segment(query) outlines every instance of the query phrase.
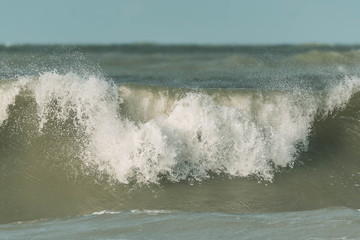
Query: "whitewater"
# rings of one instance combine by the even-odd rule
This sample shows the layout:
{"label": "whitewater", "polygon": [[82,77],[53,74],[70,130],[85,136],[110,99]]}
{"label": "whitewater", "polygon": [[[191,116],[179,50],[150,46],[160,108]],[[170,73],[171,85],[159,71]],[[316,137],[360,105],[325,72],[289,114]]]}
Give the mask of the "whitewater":
{"label": "whitewater", "polygon": [[[152,232],[146,222],[156,224],[163,221],[164,230],[180,237],[178,228],[189,228],[189,234],[181,237],[196,236],[201,239],[207,238],[205,226],[224,226],[216,231],[230,239],[236,237],[245,229],[253,229],[249,222],[259,225],[265,224],[263,228],[254,228],[258,237],[273,236],[280,228],[284,237],[292,231],[304,237],[318,236],[358,238],[360,180],[359,145],[360,127],[359,103],[360,77],[357,70],[358,46],[221,46],[215,47],[193,46],[121,45],[117,46],[21,46],[1,47],[0,108],[0,220],[1,238],[9,240],[26,232],[45,240],[48,236],[38,234],[45,224],[60,240],[80,233],[79,239],[88,239],[98,233],[101,239],[113,236],[129,238],[145,237],[136,231]],[[308,225],[308,221],[323,224],[303,235],[299,229]],[[109,235],[94,226],[107,222]],[[75,229],[86,229],[94,234],[82,234]],[[330,234],[326,229],[335,226],[339,230]],[[153,232],[154,239],[166,237]],[[137,231],[130,230],[129,222],[136,227]],[[78,226],[72,230],[68,229],[69,224]],[[194,221],[199,225],[188,225]]]}

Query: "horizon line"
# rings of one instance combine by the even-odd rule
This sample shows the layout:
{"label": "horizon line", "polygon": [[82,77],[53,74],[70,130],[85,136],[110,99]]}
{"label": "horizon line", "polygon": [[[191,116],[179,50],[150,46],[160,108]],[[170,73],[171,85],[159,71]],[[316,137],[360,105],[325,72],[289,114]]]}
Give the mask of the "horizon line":
{"label": "horizon line", "polygon": [[356,43],[344,43],[336,42],[338,43],[316,42],[308,42],[288,43],[284,42],[284,43],[227,43],[190,43],[192,42],[184,43],[167,43],[163,42],[143,41],[135,41],[131,42],[113,42],[105,43],[87,42],[89,43],[83,42],[63,42],[65,43],[57,42],[42,43],[28,42],[18,42],[14,43],[8,42],[0,42],[0,46],[8,47],[31,46],[118,46],[135,45],[144,46],[148,45],[161,46],[343,46],[360,45],[360,41]]}

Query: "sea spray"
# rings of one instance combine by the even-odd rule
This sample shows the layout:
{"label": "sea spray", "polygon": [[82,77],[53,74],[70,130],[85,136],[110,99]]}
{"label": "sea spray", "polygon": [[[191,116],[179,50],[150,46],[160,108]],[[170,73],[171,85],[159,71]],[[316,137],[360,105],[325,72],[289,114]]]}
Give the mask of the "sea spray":
{"label": "sea spray", "polygon": [[3,121],[7,119],[8,115],[7,112],[8,106],[14,104],[15,100],[15,97],[20,93],[21,89],[25,86],[28,81],[29,80],[24,78],[17,81],[7,81],[2,83],[0,89],[0,127],[3,122]]}

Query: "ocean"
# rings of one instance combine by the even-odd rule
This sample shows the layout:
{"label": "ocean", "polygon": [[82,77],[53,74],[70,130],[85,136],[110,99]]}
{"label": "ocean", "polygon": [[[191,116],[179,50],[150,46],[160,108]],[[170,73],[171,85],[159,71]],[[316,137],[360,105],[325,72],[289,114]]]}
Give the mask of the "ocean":
{"label": "ocean", "polygon": [[0,45],[0,239],[360,239],[360,45],[321,45],[219,46],[185,45],[130,44],[126,45]]}

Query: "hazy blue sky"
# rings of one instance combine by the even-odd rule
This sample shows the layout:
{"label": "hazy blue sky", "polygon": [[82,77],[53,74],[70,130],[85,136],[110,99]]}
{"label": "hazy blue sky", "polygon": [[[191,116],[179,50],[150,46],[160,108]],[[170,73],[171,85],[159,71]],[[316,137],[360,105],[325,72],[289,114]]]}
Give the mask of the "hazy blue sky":
{"label": "hazy blue sky", "polygon": [[246,44],[306,43],[310,42],[331,43],[360,43],[360,0],[354,0],[223,0],[57,0],[1,0],[0,21],[0,43],[120,43],[141,42],[172,43]]}

